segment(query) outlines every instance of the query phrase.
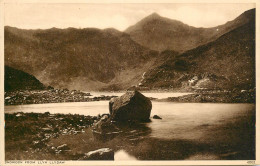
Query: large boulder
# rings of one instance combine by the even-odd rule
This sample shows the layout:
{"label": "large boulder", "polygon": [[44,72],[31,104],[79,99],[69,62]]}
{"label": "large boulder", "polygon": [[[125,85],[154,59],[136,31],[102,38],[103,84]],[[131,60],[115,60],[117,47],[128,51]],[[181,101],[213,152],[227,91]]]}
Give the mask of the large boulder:
{"label": "large boulder", "polygon": [[152,107],[152,104],[150,100],[138,91],[129,91],[120,97],[114,98],[110,100],[109,105],[109,109],[111,116],[111,120],[116,121],[147,121],[149,120]]}

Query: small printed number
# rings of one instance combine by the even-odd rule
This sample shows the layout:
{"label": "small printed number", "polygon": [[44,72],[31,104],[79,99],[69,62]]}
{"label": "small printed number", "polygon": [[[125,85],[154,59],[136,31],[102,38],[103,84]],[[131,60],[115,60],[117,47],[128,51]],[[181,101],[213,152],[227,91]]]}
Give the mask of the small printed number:
{"label": "small printed number", "polygon": [[255,161],[247,161],[247,164],[255,164]]}

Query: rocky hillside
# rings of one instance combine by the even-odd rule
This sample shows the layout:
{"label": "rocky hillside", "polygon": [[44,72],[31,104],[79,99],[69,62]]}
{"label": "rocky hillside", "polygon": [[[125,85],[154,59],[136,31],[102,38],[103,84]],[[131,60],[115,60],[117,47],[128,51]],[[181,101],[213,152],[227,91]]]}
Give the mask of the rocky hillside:
{"label": "rocky hillside", "polygon": [[114,29],[107,29],[103,30],[91,28],[83,29],[76,29],[72,28],[64,29],[58,29],[54,28],[46,30],[25,30],[9,27],[5,27],[5,64],[33,75],[43,83],[43,84],[57,88],[62,88],[86,90],[114,90],[125,89],[138,83],[144,71],[151,67],[158,53],[141,46],[132,40],[129,35],[118,31]]}
{"label": "rocky hillside", "polygon": [[254,18],[251,21],[223,35],[216,40],[207,44],[188,51],[177,56],[171,56],[162,64],[146,73],[142,83],[142,87],[159,88],[180,88],[209,89],[251,89],[255,88],[255,23]]}
{"label": "rocky hillside", "polygon": [[5,64],[16,69],[21,70],[34,76],[46,86],[62,89],[66,88],[71,89],[92,91],[103,90],[124,90],[130,87],[137,86],[147,89],[155,89],[159,88],[172,89],[178,88],[191,89],[233,89],[234,87],[240,89],[250,89],[255,87],[255,8],[244,13],[234,20],[213,28],[197,28],[189,26],[177,21],[162,17],[156,14],[152,14],[128,29],[124,33],[111,28],[102,30],[93,28],[77,29],[73,28],[61,29],[54,28],[45,30],[24,30],[11,27],[5,27]]}
{"label": "rocky hillside", "polygon": [[5,91],[22,90],[36,90],[45,89],[45,86],[38,80],[33,76],[29,74],[19,70],[6,66],[5,67],[5,77],[4,75],[5,81]]}
{"label": "rocky hillside", "polygon": [[226,24],[211,28],[198,28],[187,25],[179,21],[170,19],[168,18],[162,17],[155,13],[143,19],[139,22],[125,30],[126,33],[130,34],[131,38],[138,43],[153,50],[163,51],[164,50],[174,50],[178,52],[182,52],[186,51],[215,40],[222,35],[238,27],[247,23],[253,19],[255,14],[255,9],[247,11],[242,14],[234,20],[226,23]]}

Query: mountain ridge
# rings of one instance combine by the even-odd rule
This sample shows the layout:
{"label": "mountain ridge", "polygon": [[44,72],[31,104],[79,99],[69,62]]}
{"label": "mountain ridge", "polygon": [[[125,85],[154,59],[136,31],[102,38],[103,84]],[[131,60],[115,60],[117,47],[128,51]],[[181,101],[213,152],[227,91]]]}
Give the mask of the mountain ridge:
{"label": "mountain ridge", "polygon": [[146,87],[161,88],[178,88],[185,89],[189,88],[196,89],[224,89],[228,90],[239,89],[255,89],[255,22],[251,21],[223,35],[216,40],[207,44],[199,46],[169,59],[162,64],[146,73],[146,78],[142,81],[142,86]]}
{"label": "mountain ridge", "polygon": [[[208,73],[203,70],[203,74],[191,73],[185,73],[189,64],[198,64],[189,60],[185,55],[197,55],[191,57],[200,59],[200,65],[208,64],[204,48],[211,48],[214,50],[214,43],[219,49],[214,52],[223,51],[224,53],[230,50],[237,52],[236,48],[243,52],[248,49],[238,47],[242,43],[239,37],[234,37],[230,41],[232,47],[228,48],[222,44],[215,41],[221,41],[225,43],[221,38],[232,31],[255,22],[255,8],[245,12],[235,19],[223,25],[218,26],[218,30],[224,34],[216,33],[216,28],[211,28],[209,32],[214,31],[211,36],[213,41],[208,40],[204,41],[199,39],[207,35],[202,28],[196,28],[200,30],[193,34],[201,36],[195,40],[201,43],[205,42],[207,44],[193,45],[194,48],[185,51],[168,48],[162,51],[156,51],[156,49],[150,49],[149,46],[144,46],[133,40],[131,34],[119,31],[113,28],[100,29],[96,28],[82,28],[84,29],[69,28],[63,29],[53,28],[45,30],[24,30],[7,26],[5,28],[5,64],[16,69],[21,70],[35,76],[39,80],[46,86],[51,86],[55,88],[63,88],[83,90],[101,91],[114,90],[124,90],[134,86],[138,86],[150,88],[179,88],[189,80],[196,76],[200,79],[206,77],[212,80],[219,80],[218,87],[225,86],[223,83],[232,84],[225,82],[231,76],[223,77],[215,72],[212,72],[209,66],[204,67],[210,71]],[[169,40],[179,44],[174,46],[186,45],[190,43],[190,38],[183,42],[178,41],[182,35],[190,35],[184,31],[175,38],[167,38],[168,34],[168,29],[173,30],[170,23],[164,30],[163,35],[152,33],[154,39],[162,39],[162,46]],[[151,24],[146,28],[151,31],[154,30],[150,26],[154,26],[155,29],[161,26],[161,20],[152,21],[162,17],[157,14],[152,14],[148,20],[152,20]],[[179,22],[179,25],[175,26],[175,30],[190,29],[195,28]],[[233,61],[228,60],[227,64],[217,58],[215,62],[216,70],[221,70],[221,66],[216,67],[219,62],[227,65]],[[252,35],[244,27],[245,34],[251,36],[251,38],[246,41],[252,45]],[[170,78],[169,83],[159,78],[168,74],[167,79]],[[253,73],[252,69],[246,64],[243,65],[247,67],[249,73]],[[152,71],[163,71],[166,73],[156,74]],[[215,55],[213,52],[208,52],[209,57]],[[247,75],[251,80],[253,75]],[[253,48],[250,47],[251,55]],[[241,60],[237,63],[242,65]],[[235,56],[232,52],[228,54]],[[171,77],[178,77],[178,80]],[[166,22],[170,19],[165,18]],[[204,59],[199,56],[205,56]],[[198,71],[201,70],[198,65]],[[205,86],[209,88],[206,82]],[[172,70],[168,70],[169,66]],[[191,87],[186,85],[184,87]]]}
{"label": "mountain ridge", "polygon": [[[117,73],[130,69],[134,69],[138,65],[140,69],[140,72],[144,72],[141,68],[145,67],[150,62],[146,62],[147,59],[152,59],[157,53],[141,46],[130,39],[129,35],[122,32],[113,31],[113,33],[107,31],[109,30],[100,30],[95,28],[81,29],[70,29],[62,30],[58,29],[38,30],[33,31],[7,27],[5,30],[5,63],[15,68],[29,73],[35,76],[46,85],[61,88],[68,86],[71,88],[73,87],[81,89],[87,88],[93,90],[103,89],[114,80]],[[128,81],[129,86],[133,85]]]}
{"label": "mountain ridge", "polygon": [[132,39],[141,45],[149,48],[153,50],[161,51],[169,49],[179,52],[184,52],[191,49],[217,39],[217,38],[235,28],[246,23],[252,19],[253,15],[255,15],[255,9],[251,9],[246,11],[239,16],[235,19],[224,24],[215,27],[207,28],[199,28],[187,25],[179,21],[159,16],[158,14],[154,15],[153,14],[146,17],[135,24],[131,26],[124,31],[130,35]]}

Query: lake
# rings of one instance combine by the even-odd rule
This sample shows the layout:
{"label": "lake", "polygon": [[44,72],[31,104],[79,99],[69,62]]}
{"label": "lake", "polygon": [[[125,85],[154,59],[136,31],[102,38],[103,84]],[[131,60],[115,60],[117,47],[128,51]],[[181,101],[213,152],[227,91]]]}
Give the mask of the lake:
{"label": "lake", "polygon": [[[85,137],[81,136],[79,142],[83,140],[82,145],[87,140],[92,140],[90,150],[94,146],[97,148],[110,147],[116,151],[115,156],[115,160],[191,160],[212,159],[217,160],[224,159],[233,160],[237,159],[242,160],[251,160],[255,159],[254,145],[255,145],[255,104],[234,104],[212,103],[185,103],[159,102],[153,101],[151,116],[158,115],[163,119],[154,119],[150,122],[137,125],[132,125],[122,129],[124,134],[109,140],[97,142],[94,138],[90,131],[86,132],[93,138],[82,139]],[[93,102],[65,103],[38,104],[13,106],[5,106],[5,113],[24,112],[35,112],[42,113],[44,112],[69,114],[79,114],[96,116],[98,114],[109,113],[108,101],[97,101]],[[81,148],[77,147],[77,151],[85,151],[89,148],[85,146]],[[159,94],[157,98],[168,96],[169,97],[174,94]],[[71,139],[67,136],[62,136],[58,139]],[[157,97],[154,93],[152,97]]]}

